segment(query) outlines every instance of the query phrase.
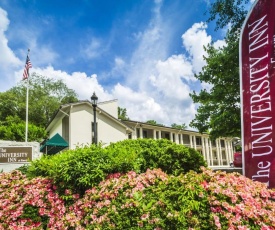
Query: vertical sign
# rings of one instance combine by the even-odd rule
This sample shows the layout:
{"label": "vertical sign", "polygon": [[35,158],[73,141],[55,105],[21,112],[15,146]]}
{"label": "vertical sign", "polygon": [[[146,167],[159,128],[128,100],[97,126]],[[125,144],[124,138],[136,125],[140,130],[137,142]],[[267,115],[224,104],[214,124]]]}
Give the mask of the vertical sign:
{"label": "vertical sign", "polygon": [[271,188],[275,188],[275,12],[275,0],[256,0],[251,10],[246,19],[242,29],[240,40],[240,82],[242,113],[242,130],[243,152],[243,174],[252,180],[264,183]]}

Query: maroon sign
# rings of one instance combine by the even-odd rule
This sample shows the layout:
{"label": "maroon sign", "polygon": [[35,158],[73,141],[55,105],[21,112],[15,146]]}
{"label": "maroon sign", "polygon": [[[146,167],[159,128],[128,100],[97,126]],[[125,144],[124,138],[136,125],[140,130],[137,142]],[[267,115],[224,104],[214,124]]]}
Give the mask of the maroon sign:
{"label": "maroon sign", "polygon": [[243,26],[240,42],[240,75],[242,111],[242,128],[243,150],[243,169],[244,175],[253,180],[262,182],[271,188],[275,188],[275,23],[275,0],[257,0],[254,4]]}

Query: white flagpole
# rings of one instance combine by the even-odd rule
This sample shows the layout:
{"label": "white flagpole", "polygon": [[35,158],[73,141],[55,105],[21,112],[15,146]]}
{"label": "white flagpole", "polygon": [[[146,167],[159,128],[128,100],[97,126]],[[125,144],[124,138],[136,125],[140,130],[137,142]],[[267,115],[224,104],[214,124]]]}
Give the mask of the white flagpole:
{"label": "white flagpole", "polygon": [[25,142],[29,141],[28,140],[28,103],[29,89],[28,85],[29,85],[28,81],[29,81],[27,78],[27,83],[26,90],[27,88],[26,95],[26,121],[25,136]]}
{"label": "white flagpole", "polygon": [[[26,120],[25,135],[25,142],[29,141],[28,140],[28,102],[29,98],[28,100],[29,94],[29,70],[28,68],[28,73],[26,74],[28,74],[26,89]],[[27,57],[29,55],[30,49],[28,49],[28,53]]]}

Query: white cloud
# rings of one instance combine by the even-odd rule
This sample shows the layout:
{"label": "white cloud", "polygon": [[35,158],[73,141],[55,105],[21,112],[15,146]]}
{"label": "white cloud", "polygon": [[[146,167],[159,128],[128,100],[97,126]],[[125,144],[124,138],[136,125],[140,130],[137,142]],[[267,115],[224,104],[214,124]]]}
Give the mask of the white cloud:
{"label": "white cloud", "polygon": [[[187,61],[183,55],[173,55],[164,62],[160,61],[156,64],[156,70],[157,74],[150,77],[150,81],[155,89],[157,90],[167,97],[171,99],[184,100],[189,99],[189,94],[190,90],[187,82],[196,80],[193,76],[191,63]],[[181,80],[184,79],[185,81]]]}
{"label": "white cloud", "polygon": [[9,47],[8,44],[8,40],[5,34],[7,30],[9,25],[9,21],[8,16],[6,11],[1,8],[0,9],[0,60],[0,70],[2,83],[0,85],[0,91],[10,88],[10,87],[13,83],[14,73],[14,71],[18,70],[19,67],[24,65],[24,62],[19,60],[14,53]]}
{"label": "white cloud", "polygon": [[202,22],[198,23],[196,23],[182,35],[183,43],[185,49],[189,52],[194,72],[198,73],[205,64],[203,57],[206,53],[203,48],[203,47],[211,42],[211,36],[207,35],[206,28],[208,27]]}
{"label": "white cloud", "polygon": [[84,55],[85,53],[85,58],[93,59],[94,58],[98,57],[102,52],[102,48],[100,40],[95,38],[91,38],[90,42],[85,46],[82,48]]}
{"label": "white cloud", "polygon": [[117,84],[112,91],[112,95],[116,98],[118,99],[119,106],[127,109],[127,113],[130,118],[130,119],[140,121],[144,121],[142,122],[152,119],[154,119],[158,121],[163,120],[164,116],[164,111],[158,103],[151,97],[145,92],[137,92],[126,86],[122,86],[121,84]]}
{"label": "white cloud", "polygon": [[105,90],[104,89],[102,85],[100,85],[97,79],[97,75],[96,74],[90,75],[92,76],[87,76],[87,74],[82,72],[74,72],[71,74],[69,74],[63,71],[59,70],[54,70],[53,66],[49,66],[46,68],[36,68],[32,69],[32,71],[44,76],[55,79],[62,80],[68,87],[69,88],[73,89],[77,93],[80,100],[89,100],[94,91],[97,95],[99,97],[100,101],[103,101],[113,99],[113,97]]}

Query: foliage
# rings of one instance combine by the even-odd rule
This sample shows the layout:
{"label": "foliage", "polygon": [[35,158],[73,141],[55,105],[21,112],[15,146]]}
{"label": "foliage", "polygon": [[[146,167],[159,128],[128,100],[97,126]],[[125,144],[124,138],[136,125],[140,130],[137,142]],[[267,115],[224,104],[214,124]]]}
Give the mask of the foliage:
{"label": "foliage", "polygon": [[[29,113],[28,117],[30,123],[40,127],[40,126],[45,127],[49,121],[51,117],[61,104],[63,104],[77,101],[77,96],[75,92],[67,87],[61,80],[56,80],[52,79],[33,73],[29,79]],[[25,120],[26,112],[26,86],[27,80],[21,81],[18,85],[5,92],[0,92],[0,120],[5,120],[9,116],[17,116],[23,121]]]}
{"label": "foliage", "polygon": [[215,224],[218,229],[248,229],[275,230],[275,221],[275,189],[271,190],[267,189],[266,185],[257,181],[253,181],[237,173],[231,173],[227,174],[224,172],[214,172],[208,169],[204,171],[203,175],[205,179],[204,186],[208,194],[208,198]]}
{"label": "foliage", "polygon": [[84,229],[168,229],[207,229],[211,228],[210,215],[210,208],[203,187],[200,185],[202,181],[200,177],[194,177],[194,172],[186,176],[174,177],[170,177],[158,169],[148,170],[144,173],[138,175],[134,172],[130,172],[121,177],[108,179],[102,182],[98,186],[87,191],[83,199],[75,203],[72,214],[79,213],[75,217],[81,224]]}
{"label": "foliage", "polygon": [[53,186],[50,180],[41,178],[36,178],[29,180],[18,171],[14,171],[10,173],[0,173],[0,180],[1,181],[0,188],[0,229],[27,229],[40,229],[48,227],[50,229],[65,229],[62,219],[66,211],[63,200],[59,198],[58,194],[55,191],[55,186]]}
{"label": "foliage", "polygon": [[190,124],[190,126],[195,127],[201,132],[210,131],[210,135],[214,138],[217,138],[221,136],[240,136],[241,125],[240,112],[239,74],[238,53],[238,43],[234,42],[228,41],[227,46],[222,49],[215,49],[213,45],[208,45],[208,56],[206,59],[207,65],[203,67],[202,72],[195,76],[200,81],[208,83],[212,85],[211,91],[204,89],[198,94],[194,91],[190,95],[195,103],[200,103],[195,119]]}
{"label": "foliage", "polygon": [[[13,116],[7,116],[5,121],[4,122],[0,122],[0,139],[2,140],[21,141],[25,141],[25,135],[26,125],[25,121],[22,121],[16,114],[13,118]],[[45,128],[39,127],[33,124],[29,123],[28,124],[28,141],[37,141],[39,142],[46,138],[47,134]]]}
{"label": "foliage", "polygon": [[172,126],[170,127],[175,128],[181,130],[183,130],[187,128],[186,124],[184,123],[181,125],[174,123],[170,125]]}
{"label": "foliage", "polygon": [[92,145],[90,146],[86,146],[82,148],[78,148],[74,150],[68,150],[64,152],[54,155],[45,155],[40,159],[33,161],[28,168],[27,176],[31,178],[38,176],[47,177],[51,178],[55,182],[53,183],[59,186],[60,192],[64,193],[67,188],[79,193],[83,193],[88,188],[94,186],[104,179],[109,171],[111,166],[110,161],[106,153],[100,146]]}
{"label": "foliage", "polygon": [[189,170],[193,170],[199,172],[201,166],[206,166],[206,163],[201,154],[197,151],[191,148],[187,147],[183,145],[179,145],[170,141],[166,139],[152,140],[154,139],[139,139],[135,141],[142,146],[141,156],[142,155],[144,159],[144,163],[141,167],[141,171],[145,172],[147,168],[153,169],[154,168],[161,168],[165,172],[169,174],[178,175],[181,173],[185,173],[189,171]]}
{"label": "foliage", "polygon": [[[177,176],[168,175],[159,169],[149,169],[144,173],[137,174],[133,171],[123,174],[118,173],[109,175],[105,180],[87,190],[82,198],[67,188],[64,196],[59,196],[56,189],[51,180],[42,178],[28,179],[18,171],[0,174],[0,230],[12,229],[74,229],[78,230],[91,229],[154,229],[163,230],[182,229],[207,230],[211,229],[232,230],[246,229],[261,230],[274,230],[275,222],[275,190],[267,189],[266,185],[259,182],[255,182],[237,173],[216,172],[202,167],[202,173],[197,173],[193,171]],[[65,198],[71,197],[71,202],[66,205]]]}
{"label": "foliage", "polygon": [[163,126],[165,125],[161,124],[158,123],[154,120],[150,120],[146,121],[147,124],[154,125]]}
{"label": "foliage", "polygon": [[128,117],[126,108],[124,108],[118,107],[118,119],[125,120],[129,120],[129,117]]}
{"label": "foliage", "polygon": [[211,5],[209,12],[210,14],[208,22],[216,20],[216,30],[221,29],[227,26],[227,34],[225,38],[226,46],[219,48],[215,48],[213,44],[209,44],[205,49],[207,53],[207,57],[204,57],[206,64],[198,75],[194,75],[199,81],[208,84],[211,88],[210,90],[202,89],[198,94],[194,91],[190,95],[194,102],[199,104],[195,118],[190,124],[190,126],[196,128],[201,132],[209,132],[213,138],[217,138],[221,136],[240,136],[241,125],[240,112],[239,70],[239,38],[242,24],[247,14],[246,6],[247,7],[248,0],[216,0]]}
{"label": "foliage", "polygon": [[126,140],[114,143],[104,148],[99,145],[97,146],[93,145],[66,151],[62,153],[52,156],[43,156],[41,159],[33,161],[27,170],[27,175],[30,177],[42,176],[52,178],[55,184],[63,191],[68,188],[77,193],[83,194],[85,190],[97,184],[105,178],[109,173],[126,173],[129,171],[134,171],[138,173],[144,172],[149,168],[161,168],[164,172],[177,175],[192,170],[199,171],[201,166],[205,166],[206,164],[201,155],[193,149],[180,145],[175,144],[168,140],[164,139],[155,140],[151,139],[138,139],[136,140]]}
{"label": "foliage", "polygon": [[209,10],[210,16],[208,20],[208,22],[217,20],[216,21],[216,30],[221,29],[230,25],[230,31],[235,32],[239,31],[247,14],[247,3],[249,3],[249,0],[215,0],[211,5]]}

